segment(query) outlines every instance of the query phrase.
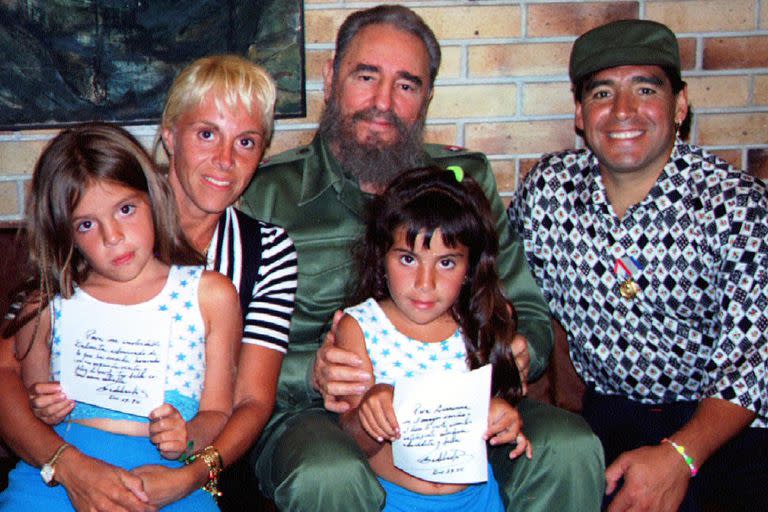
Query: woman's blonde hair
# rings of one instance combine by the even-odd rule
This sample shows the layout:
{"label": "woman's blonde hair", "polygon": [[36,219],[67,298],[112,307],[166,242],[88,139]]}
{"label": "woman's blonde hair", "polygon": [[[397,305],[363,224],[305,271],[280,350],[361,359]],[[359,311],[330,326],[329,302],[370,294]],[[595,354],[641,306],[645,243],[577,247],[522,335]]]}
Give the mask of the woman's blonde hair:
{"label": "woman's blonde hair", "polygon": [[268,142],[272,134],[275,102],[277,93],[275,84],[270,76],[263,68],[247,59],[236,55],[219,55],[201,58],[193,62],[183,69],[174,81],[169,91],[162,117],[161,129],[172,129],[179,117],[189,110],[198,106],[211,90],[215,95],[215,105],[220,110],[226,105],[229,109],[237,108],[239,102],[252,115],[255,109],[259,112],[265,131],[265,140]]}

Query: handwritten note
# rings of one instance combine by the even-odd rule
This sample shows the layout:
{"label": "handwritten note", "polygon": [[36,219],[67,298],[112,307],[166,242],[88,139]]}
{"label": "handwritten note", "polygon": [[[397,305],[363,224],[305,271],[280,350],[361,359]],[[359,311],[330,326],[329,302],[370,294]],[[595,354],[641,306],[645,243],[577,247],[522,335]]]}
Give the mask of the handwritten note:
{"label": "handwritten note", "polygon": [[61,337],[61,385],[68,398],[129,414],[147,416],[149,412],[163,403],[167,352],[171,321],[167,314],[155,311],[136,311],[93,301],[88,309],[91,314],[88,318],[77,315],[66,301],[62,302],[60,331]]}
{"label": "handwritten note", "polygon": [[446,373],[430,374],[411,379],[403,379],[396,382],[393,403],[402,435],[393,444],[393,459],[395,466],[408,473],[424,480],[443,483],[470,483],[488,481],[486,444],[482,437],[487,428],[490,394],[491,366],[487,365],[468,373]]}

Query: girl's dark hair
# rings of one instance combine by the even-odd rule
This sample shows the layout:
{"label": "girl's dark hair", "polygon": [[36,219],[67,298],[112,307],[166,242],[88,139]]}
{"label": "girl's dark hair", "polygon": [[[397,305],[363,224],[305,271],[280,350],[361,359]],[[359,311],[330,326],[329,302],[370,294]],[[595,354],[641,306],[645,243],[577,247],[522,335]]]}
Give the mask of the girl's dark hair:
{"label": "girl's dark hair", "polygon": [[360,279],[354,294],[353,303],[359,303],[370,297],[379,300],[390,298],[385,272],[385,255],[394,243],[394,232],[401,227],[405,227],[407,243],[413,248],[417,236],[423,232],[423,245],[428,248],[435,231],[440,230],[444,245],[451,247],[461,244],[469,249],[469,265],[466,279],[456,303],[452,306],[451,313],[461,328],[467,352],[467,361],[471,370],[489,363],[493,365],[492,394],[514,403],[520,399],[522,387],[519,373],[512,353],[511,342],[517,328],[516,313],[503,294],[496,267],[498,240],[487,197],[472,177],[466,176],[459,182],[455,173],[436,167],[426,167],[403,172],[393,179],[383,194],[375,198],[370,206],[363,243],[359,244],[356,259]]}
{"label": "girl's dark hair", "polygon": [[76,249],[73,235],[72,214],[87,188],[94,183],[104,180],[146,193],[149,197],[155,232],[154,255],[165,264],[204,264],[204,259],[188,242],[181,231],[174,199],[165,177],[160,174],[146,151],[132,135],[120,127],[103,123],[89,123],[63,130],[46,146],[36,164],[27,201],[25,228],[27,234],[29,257],[33,276],[13,298],[14,305],[37,304],[35,310],[24,315],[18,315],[4,327],[2,335],[9,336],[42,311],[55,294],[61,294],[65,299],[72,295],[75,284],[84,282],[91,270],[86,260]]}

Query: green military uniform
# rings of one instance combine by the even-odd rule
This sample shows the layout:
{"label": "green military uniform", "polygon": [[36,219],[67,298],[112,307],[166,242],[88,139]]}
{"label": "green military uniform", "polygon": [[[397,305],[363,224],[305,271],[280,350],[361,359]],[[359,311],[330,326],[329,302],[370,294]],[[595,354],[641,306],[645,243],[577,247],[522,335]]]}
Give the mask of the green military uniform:
{"label": "green military uniform", "polygon": [[[298,254],[299,278],[295,309],[291,324],[289,349],[281,370],[276,411],[251,456],[263,492],[273,499],[281,510],[380,510],[385,495],[355,443],[338,428],[335,416],[323,410],[321,397],[310,387],[314,355],[328,329],[334,312],[344,305],[354,273],[352,246],[364,230],[365,205],[370,196],[361,191],[355,178],[346,175],[324,141],[317,136],[310,145],[282,153],[262,165],[242,199],[241,208],[252,216],[284,227],[292,238]],[[534,460],[508,461],[509,446],[491,450],[490,456],[500,487],[506,491],[505,502],[513,510],[598,510],[603,488],[603,464],[600,444],[579,416],[530,400],[520,403],[526,434],[533,443]],[[528,339],[531,358],[530,378],[534,378],[543,372],[553,344],[549,312],[527,266],[521,245],[511,230],[486,155],[449,146],[425,145],[425,163],[441,166],[458,165],[478,182],[490,199],[500,239],[498,269],[507,294],[517,308],[520,330]]]}

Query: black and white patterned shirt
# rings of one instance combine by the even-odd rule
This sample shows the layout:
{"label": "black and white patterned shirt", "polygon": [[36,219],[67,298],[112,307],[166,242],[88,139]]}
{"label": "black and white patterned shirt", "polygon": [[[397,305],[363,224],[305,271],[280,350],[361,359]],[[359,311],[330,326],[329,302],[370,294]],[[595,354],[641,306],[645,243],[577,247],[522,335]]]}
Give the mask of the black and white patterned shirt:
{"label": "black and white patterned shirt", "polygon": [[[595,156],[587,148],[545,156],[525,178],[508,209],[511,221],[522,237],[528,261],[554,315],[568,331],[571,357],[578,374],[601,394],[618,394],[646,404],[719,397],[753,411],[758,415],[752,426],[768,427],[768,393],[766,373],[768,362],[768,201],[765,184],[699,148],[677,141],[670,160],[647,197],[618,218],[608,201]],[[626,264],[639,290],[635,298],[623,298],[619,287],[628,277],[616,260]]]}
{"label": "black and white patterned shirt", "polygon": [[232,280],[240,296],[244,322],[243,343],[252,343],[285,353],[288,346],[288,336],[291,316],[293,312],[297,282],[297,258],[294,245],[284,229],[278,226],[254,219],[229,206],[221,217],[208,252],[208,269],[218,271]]}

